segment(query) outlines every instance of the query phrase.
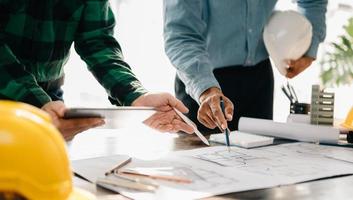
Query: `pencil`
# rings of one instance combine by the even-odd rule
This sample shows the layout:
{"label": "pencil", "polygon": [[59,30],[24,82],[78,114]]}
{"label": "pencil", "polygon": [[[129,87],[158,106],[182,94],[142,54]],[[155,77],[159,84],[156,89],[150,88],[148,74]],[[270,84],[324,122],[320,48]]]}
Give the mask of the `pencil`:
{"label": "pencil", "polygon": [[125,169],[121,170],[119,170],[119,173],[123,174],[127,174],[131,175],[147,177],[149,178],[162,180],[169,181],[177,182],[182,183],[192,183],[192,180],[182,177],[174,176],[160,175],[145,173],[133,170]]}
{"label": "pencil", "polygon": [[296,102],[298,102],[298,98],[295,91],[293,86],[291,84],[290,87],[292,91],[295,101]]}
{"label": "pencil", "polygon": [[132,182],[128,180],[116,180],[99,178],[97,181],[97,185],[105,184],[119,187],[123,187],[125,188],[137,190],[141,191],[152,192],[156,191],[156,189],[159,189],[153,186],[139,183]]}
{"label": "pencil", "polygon": [[207,145],[209,146],[210,144],[208,141],[197,128],[193,122],[187,117],[185,115],[175,108],[173,108],[176,113],[184,120],[184,122],[193,127],[194,129],[195,134],[200,138],[202,142],[203,142]]}
{"label": "pencil", "polygon": [[132,158],[131,157],[126,160],[120,163],[116,166],[110,170],[105,173],[105,176],[109,176],[108,175],[113,173],[117,170],[121,168],[131,162]]}
{"label": "pencil", "polygon": [[281,88],[283,92],[292,104],[293,102],[294,104],[293,100],[288,93],[285,87],[283,85]]}
{"label": "pencil", "polygon": [[133,177],[133,175],[129,175],[127,174],[123,175],[122,173],[120,174],[114,174],[114,176],[118,178],[127,180],[138,183],[152,186],[158,188],[159,186],[156,182],[151,180],[145,179],[144,179]]}
{"label": "pencil", "polygon": [[[226,144],[228,148],[228,151],[230,151],[230,147],[229,134],[229,129],[227,128],[226,127],[225,132]],[[225,116],[225,109],[224,102],[221,96],[220,99],[220,106],[222,110],[223,115]]]}

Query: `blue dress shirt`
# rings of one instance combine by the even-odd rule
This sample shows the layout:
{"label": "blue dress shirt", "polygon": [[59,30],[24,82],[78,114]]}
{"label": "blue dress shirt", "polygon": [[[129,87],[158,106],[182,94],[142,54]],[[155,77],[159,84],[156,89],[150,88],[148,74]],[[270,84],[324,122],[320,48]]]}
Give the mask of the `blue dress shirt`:
{"label": "blue dress shirt", "polygon": [[[184,83],[186,87],[186,92],[198,102],[201,94],[210,87],[220,87],[219,84],[213,74],[213,69],[224,67],[238,65],[249,66],[253,66],[269,57],[264,45],[262,34],[263,29],[275,6],[277,0],[164,0],[164,28],[165,50],[167,55],[177,70],[177,74]],[[297,0],[298,10],[307,17],[313,26],[313,36],[311,46],[306,55],[316,58],[319,43],[323,41],[326,33],[325,16],[327,4],[327,0]]]}

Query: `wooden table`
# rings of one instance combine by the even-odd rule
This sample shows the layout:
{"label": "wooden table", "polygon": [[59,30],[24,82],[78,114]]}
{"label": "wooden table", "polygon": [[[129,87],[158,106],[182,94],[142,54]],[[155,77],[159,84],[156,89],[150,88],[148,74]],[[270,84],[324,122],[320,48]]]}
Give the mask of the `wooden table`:
{"label": "wooden table", "polygon": [[[169,152],[177,150],[184,150],[203,147],[205,146],[195,135],[177,134],[163,134],[142,126],[131,129],[118,129],[106,134],[104,130],[97,129],[86,132],[79,135],[68,145],[71,159],[76,159],[119,154],[127,154],[134,157],[148,159],[154,159],[165,155]],[[349,192],[353,189],[353,176],[339,177],[291,185],[266,189],[234,193],[207,198],[212,200],[241,199],[321,199],[335,200],[348,199],[353,199],[353,195]],[[118,194],[96,187],[92,184],[76,177],[74,179],[74,185],[87,190],[96,195],[98,199],[129,199]]]}

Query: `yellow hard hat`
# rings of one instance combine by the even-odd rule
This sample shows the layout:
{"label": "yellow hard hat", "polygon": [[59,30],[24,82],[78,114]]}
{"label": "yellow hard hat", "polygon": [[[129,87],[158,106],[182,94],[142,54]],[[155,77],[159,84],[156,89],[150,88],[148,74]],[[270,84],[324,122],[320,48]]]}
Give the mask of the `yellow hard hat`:
{"label": "yellow hard hat", "polygon": [[348,114],[347,115],[347,116],[343,124],[341,124],[342,126],[348,129],[353,131],[353,107],[352,107]]}
{"label": "yellow hard hat", "polygon": [[9,193],[17,194],[27,199],[33,199],[37,200],[48,199],[54,200],[95,199],[93,195],[85,191],[79,189],[73,188],[72,178],[72,174],[64,140],[61,135],[52,124],[50,116],[43,111],[35,107],[23,103],[8,101],[0,101],[0,183],[0,193],[4,194]]}

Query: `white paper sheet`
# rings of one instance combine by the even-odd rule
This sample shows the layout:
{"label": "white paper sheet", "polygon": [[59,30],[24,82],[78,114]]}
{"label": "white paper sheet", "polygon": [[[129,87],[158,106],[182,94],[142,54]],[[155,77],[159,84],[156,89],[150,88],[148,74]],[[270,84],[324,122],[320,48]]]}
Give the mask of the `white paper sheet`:
{"label": "white paper sheet", "polygon": [[[188,184],[186,183],[178,183],[166,181],[162,181],[154,180],[161,185],[160,186],[156,193],[152,193],[135,191],[123,188],[111,187],[105,187],[118,192],[133,199],[141,199],[145,200],[154,199],[166,199],[170,200],[177,199],[196,199],[238,191],[244,191],[269,187],[272,187],[276,185],[271,179],[266,179],[266,176],[260,175],[255,175],[247,172],[229,168],[222,167],[218,165],[190,157],[178,156],[172,154],[163,159],[152,161],[146,161],[133,159],[133,161],[129,167],[150,168],[154,170],[158,168],[165,171],[170,170],[173,174],[189,178],[193,180],[193,182]],[[264,180],[263,182],[253,182],[253,180],[260,178]]]}
{"label": "white paper sheet", "polygon": [[271,120],[260,119],[241,117],[239,121],[239,131],[268,136],[290,139],[296,140],[304,142],[316,142],[332,144],[337,144],[339,137],[339,129],[333,128],[333,127],[313,125],[309,124],[297,123],[285,123],[275,122]]}
{"label": "white paper sheet", "polygon": [[307,154],[321,155],[321,156],[325,157],[339,160],[349,162],[353,164],[353,148],[349,147],[325,146],[327,145],[315,145],[308,143],[288,143],[290,144],[285,144],[281,145],[279,150],[284,151],[291,151],[295,150],[302,153]]}
{"label": "white paper sheet", "polygon": [[[327,146],[321,146],[318,149],[316,144],[306,144],[303,152],[303,143],[293,143],[288,146],[287,144],[270,146],[253,149],[244,149],[236,147],[232,147],[230,152],[223,146],[210,147],[184,151],[175,152],[162,159],[151,161],[134,160],[129,167],[159,168],[164,168],[192,179],[194,183],[188,184],[180,184],[160,181],[161,187],[156,193],[145,193],[137,192],[120,188],[112,188],[129,197],[136,199],[192,199],[201,198],[233,192],[237,192],[271,187],[296,183],[327,177],[348,174],[353,174],[353,164],[335,159],[330,158],[324,155],[328,148]],[[311,149],[315,149],[318,153],[310,153]],[[339,147],[328,147],[333,148],[341,149]]]}
{"label": "white paper sheet", "polygon": [[[245,148],[251,148],[273,144],[273,142],[274,138],[272,137],[261,136],[253,134],[246,133],[238,131],[231,131],[229,135],[229,137],[230,145],[235,146],[237,146]],[[220,133],[218,134],[213,134],[211,135],[209,140],[213,142],[221,143],[222,144],[226,144],[225,138],[225,134],[224,133]]]}
{"label": "white paper sheet", "polygon": [[130,158],[129,156],[125,155],[114,155],[116,156],[101,157],[78,160],[76,160],[72,161],[71,164],[73,171],[83,177],[92,182],[96,182],[97,179],[105,176],[105,172],[106,172],[117,166],[119,164],[125,161]]}

